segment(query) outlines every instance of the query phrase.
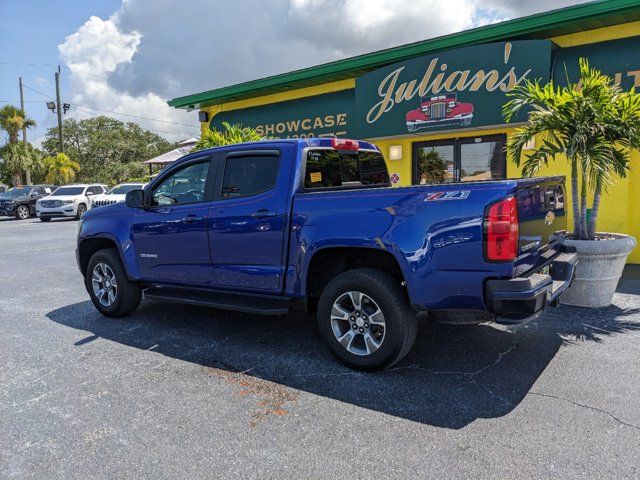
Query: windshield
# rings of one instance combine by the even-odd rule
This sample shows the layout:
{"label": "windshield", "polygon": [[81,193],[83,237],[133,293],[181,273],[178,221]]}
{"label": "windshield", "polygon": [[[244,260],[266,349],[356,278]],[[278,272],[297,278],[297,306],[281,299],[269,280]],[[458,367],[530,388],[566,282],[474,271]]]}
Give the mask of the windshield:
{"label": "windshield", "polygon": [[16,188],[12,188],[10,189],[6,192],[2,194],[2,196],[9,197],[17,197],[25,195],[28,195],[31,189],[31,187],[20,187]]}
{"label": "windshield", "polygon": [[136,189],[142,189],[144,185],[140,184],[128,184],[124,185],[118,185],[114,187],[106,193],[107,195],[118,194],[125,194],[130,191]]}
{"label": "windshield", "polygon": [[52,195],[57,196],[66,196],[79,195],[83,193],[85,187],[61,187],[54,191]]}

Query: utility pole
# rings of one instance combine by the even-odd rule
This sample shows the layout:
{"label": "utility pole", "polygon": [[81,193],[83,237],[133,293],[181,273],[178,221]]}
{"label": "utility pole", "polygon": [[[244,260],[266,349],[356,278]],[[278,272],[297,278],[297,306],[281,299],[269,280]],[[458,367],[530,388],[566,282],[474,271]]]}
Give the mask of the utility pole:
{"label": "utility pole", "polygon": [[58,70],[55,74],[56,94],[57,112],[58,126],[59,148],[59,152],[63,154],[63,147],[62,124],[62,109],[60,95],[60,87],[59,83],[60,79],[60,67],[58,64]]}
{"label": "utility pole", "polygon": [[[26,114],[24,105],[23,88],[22,79],[23,78],[19,77],[19,85],[20,101],[20,105],[22,112]],[[26,127],[23,126],[22,130],[23,136],[23,142],[26,146],[27,140],[27,136]]]}
{"label": "utility pole", "polygon": [[[19,77],[19,83],[20,103],[20,107],[23,114],[26,119],[26,114],[24,105],[23,86],[21,77]],[[25,168],[25,179],[27,185],[31,185],[31,175],[30,168]],[[27,127],[23,126],[22,130],[23,142],[26,148],[27,142],[27,135],[26,128]]]}

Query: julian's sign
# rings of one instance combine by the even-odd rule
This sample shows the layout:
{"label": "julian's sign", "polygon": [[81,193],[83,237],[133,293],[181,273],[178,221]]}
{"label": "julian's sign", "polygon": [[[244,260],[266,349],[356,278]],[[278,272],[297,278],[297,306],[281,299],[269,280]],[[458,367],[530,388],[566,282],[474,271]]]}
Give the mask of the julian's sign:
{"label": "julian's sign", "polygon": [[385,67],[366,74],[356,80],[355,99],[355,123],[358,137],[371,138],[401,134],[421,130],[428,131],[443,129],[502,124],[501,109],[507,98],[505,94],[527,79],[538,78],[545,83],[549,78],[551,59],[551,42],[547,40],[530,40],[479,45],[411,59]]}

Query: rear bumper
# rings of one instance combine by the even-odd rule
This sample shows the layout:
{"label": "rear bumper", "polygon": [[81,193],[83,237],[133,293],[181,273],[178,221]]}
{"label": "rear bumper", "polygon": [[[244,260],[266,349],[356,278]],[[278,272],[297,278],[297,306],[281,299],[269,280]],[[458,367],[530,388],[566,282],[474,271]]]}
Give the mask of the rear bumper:
{"label": "rear bumper", "polygon": [[555,305],[559,296],[570,286],[575,274],[575,268],[578,262],[577,253],[573,251],[567,251],[555,257],[549,265],[550,269],[549,274],[534,273],[528,276],[509,279],[496,279],[488,280],[485,284],[485,302],[489,310],[496,315],[496,322],[501,323],[513,324],[523,322],[538,314],[550,305]]}

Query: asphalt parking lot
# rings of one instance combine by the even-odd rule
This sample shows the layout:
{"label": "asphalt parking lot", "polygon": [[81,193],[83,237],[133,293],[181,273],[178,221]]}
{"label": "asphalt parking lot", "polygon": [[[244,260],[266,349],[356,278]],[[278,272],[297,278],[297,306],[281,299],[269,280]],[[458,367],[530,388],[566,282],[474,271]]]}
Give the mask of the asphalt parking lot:
{"label": "asphalt parking lot", "polygon": [[0,478],[125,478],[145,476],[161,478],[552,478],[640,478],[640,276],[623,279],[611,308],[588,310],[561,306],[536,321],[511,329],[494,325],[442,326],[422,319],[417,343],[410,355],[393,370],[374,374],[358,373],[337,365],[321,342],[312,318],[298,314],[277,319],[145,301],[133,316],[117,320],[101,317],[91,304],[74,261],[76,221],[2,221],[0,231]]}

